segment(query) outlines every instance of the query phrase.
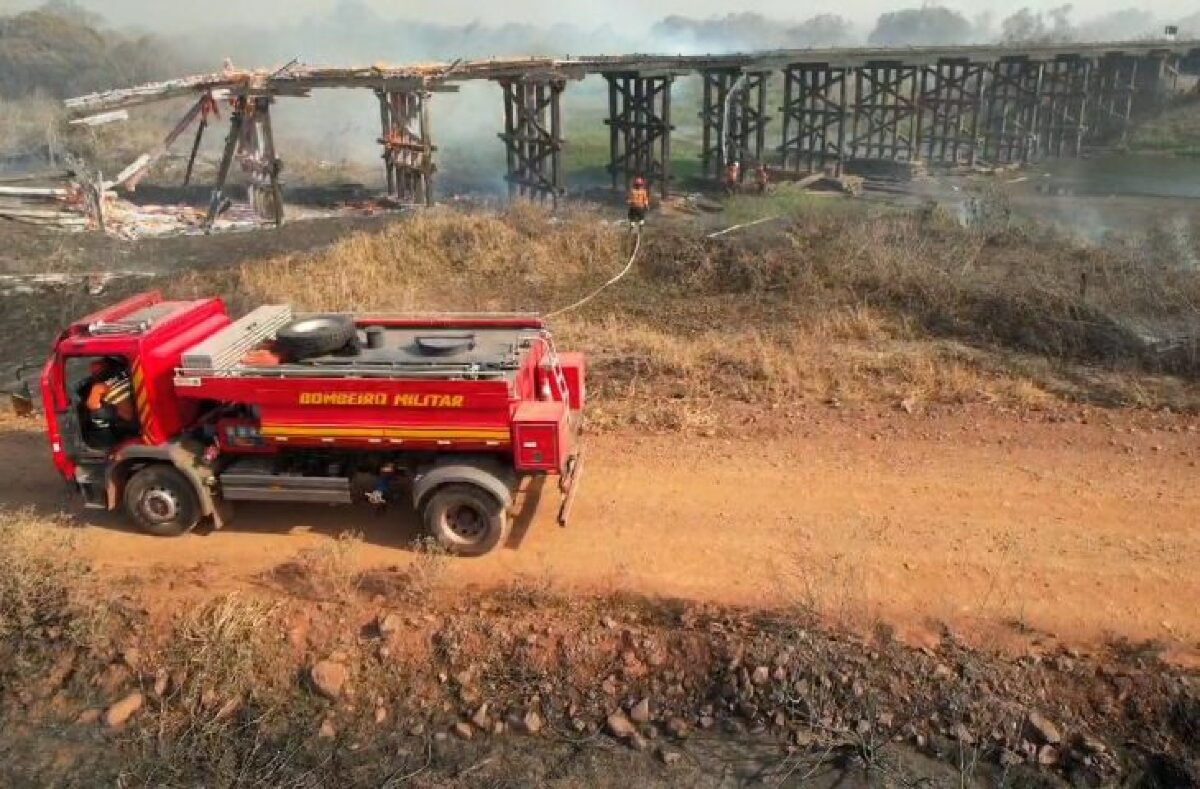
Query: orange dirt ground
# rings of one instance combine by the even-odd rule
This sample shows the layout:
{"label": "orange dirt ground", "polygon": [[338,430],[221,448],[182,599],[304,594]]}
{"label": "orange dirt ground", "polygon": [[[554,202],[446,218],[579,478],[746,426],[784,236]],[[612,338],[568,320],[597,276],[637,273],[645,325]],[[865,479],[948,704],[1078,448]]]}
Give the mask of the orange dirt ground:
{"label": "orange dirt ground", "polygon": [[[1159,642],[1171,659],[1195,665],[1200,654],[1200,420],[1100,409],[1025,417],[979,408],[933,416],[812,409],[774,438],[721,439],[613,433],[590,437],[583,487],[568,529],[553,524],[558,490],[548,484],[536,516],[519,518],[511,546],[483,559],[453,561],[448,579],[488,586],[521,577],[569,592],[622,592],[751,605],[808,605],[847,627],[872,628],[884,623],[917,643],[946,626],[968,641],[1000,648],[1053,642],[1082,647],[1113,639]],[[347,528],[364,532],[358,560],[364,568],[404,566],[413,555],[407,546],[418,530],[410,513],[272,505],[242,506],[230,530],[163,540],[130,531],[117,516],[82,512],[52,472],[37,421],[0,421],[0,460],[11,470],[0,483],[0,502],[43,512],[77,511],[85,523],[82,546],[102,575],[144,588],[147,602],[235,589],[278,590],[269,570]]]}

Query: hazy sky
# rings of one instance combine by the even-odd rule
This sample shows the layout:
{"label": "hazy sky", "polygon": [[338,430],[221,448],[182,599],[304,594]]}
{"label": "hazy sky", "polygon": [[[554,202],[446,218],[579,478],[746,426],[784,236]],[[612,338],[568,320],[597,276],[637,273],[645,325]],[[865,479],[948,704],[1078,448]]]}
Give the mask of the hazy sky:
{"label": "hazy sky", "polygon": [[[659,17],[675,13],[696,17],[725,14],[734,11],[755,11],[769,16],[797,20],[824,12],[840,14],[867,25],[881,12],[920,5],[922,0],[820,0],[802,4],[792,0],[574,0],[504,0],[489,2],[474,0],[360,0],[384,16],[413,18],[457,24],[474,21],[489,23],[516,22],[539,24],[566,22],[589,28],[607,24],[615,26],[629,25],[633,34],[642,32]],[[283,23],[311,13],[325,13],[338,5],[338,0],[81,0],[81,5],[96,10],[118,25],[136,24],[145,27],[175,31],[192,25],[209,26],[223,22],[248,22],[263,26],[276,17]],[[1124,8],[1137,7],[1167,18],[1177,18],[1200,10],[1200,2],[1173,0],[1081,0],[1075,3],[1074,21]],[[957,0],[941,4],[970,16],[987,11],[1000,18],[1024,6],[1042,9],[1063,5],[1062,1],[980,0]]]}

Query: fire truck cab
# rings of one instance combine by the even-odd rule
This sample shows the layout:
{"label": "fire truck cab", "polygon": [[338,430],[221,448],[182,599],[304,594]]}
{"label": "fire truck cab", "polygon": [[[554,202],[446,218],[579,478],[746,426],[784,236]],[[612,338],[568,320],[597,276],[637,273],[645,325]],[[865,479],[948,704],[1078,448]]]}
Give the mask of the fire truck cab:
{"label": "fire truck cab", "polygon": [[[381,507],[403,500],[415,507],[429,533],[450,552],[479,556],[506,542],[517,492],[529,478],[557,475],[562,496],[558,521],[566,524],[581,469],[580,436],[585,395],[585,362],[581,353],[557,353],[550,333],[537,315],[516,314],[404,315],[294,314],[288,306],[268,304],[234,321],[219,298],[169,302],[154,292],[139,295],[74,322],[60,335],[43,371],[41,385],[54,464],[91,507],[125,511],[132,521],[156,536],[181,535],[208,518],[217,529],[227,524],[237,501],[277,501],[343,504],[365,501]],[[98,418],[87,402],[99,368],[113,380],[128,381],[132,406],[125,419]]]}

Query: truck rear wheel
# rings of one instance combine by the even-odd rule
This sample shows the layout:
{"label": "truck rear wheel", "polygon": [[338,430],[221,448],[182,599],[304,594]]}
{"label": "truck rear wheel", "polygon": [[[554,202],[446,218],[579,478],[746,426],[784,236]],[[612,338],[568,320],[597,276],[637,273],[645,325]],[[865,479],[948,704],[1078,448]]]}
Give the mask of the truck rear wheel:
{"label": "truck rear wheel", "polygon": [[489,552],[504,542],[509,532],[510,522],[505,506],[490,493],[474,485],[457,483],[444,485],[431,494],[422,507],[422,516],[429,533],[449,552],[464,556],[479,556]]}
{"label": "truck rear wheel", "polygon": [[157,536],[177,536],[189,532],[199,522],[200,506],[191,482],[180,472],[168,465],[150,465],[135,473],[126,485],[124,493],[124,506],[129,515],[144,531]]}

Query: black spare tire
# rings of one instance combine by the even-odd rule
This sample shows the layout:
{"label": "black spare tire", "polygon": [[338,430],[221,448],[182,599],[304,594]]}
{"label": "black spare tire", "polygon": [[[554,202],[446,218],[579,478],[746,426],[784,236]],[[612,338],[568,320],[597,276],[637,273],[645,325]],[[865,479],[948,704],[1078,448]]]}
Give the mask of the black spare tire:
{"label": "black spare tire", "polygon": [[356,329],[353,319],[346,315],[314,315],[297,320],[279,330],[276,336],[276,347],[283,355],[296,360],[333,353],[343,348],[356,338]]}

